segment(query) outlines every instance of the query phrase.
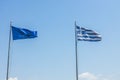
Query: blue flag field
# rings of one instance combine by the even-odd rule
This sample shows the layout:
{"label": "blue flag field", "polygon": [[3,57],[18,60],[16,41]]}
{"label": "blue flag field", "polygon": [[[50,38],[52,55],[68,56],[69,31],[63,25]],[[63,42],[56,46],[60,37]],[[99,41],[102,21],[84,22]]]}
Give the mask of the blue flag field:
{"label": "blue flag field", "polygon": [[37,36],[37,31],[33,31],[23,28],[19,28],[12,26],[12,32],[13,40],[26,39],[36,38]]}

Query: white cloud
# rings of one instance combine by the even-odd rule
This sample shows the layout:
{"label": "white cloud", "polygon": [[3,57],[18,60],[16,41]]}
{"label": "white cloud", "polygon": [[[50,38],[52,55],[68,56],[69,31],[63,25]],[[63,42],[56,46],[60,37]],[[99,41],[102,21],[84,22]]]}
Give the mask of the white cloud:
{"label": "white cloud", "polygon": [[89,72],[86,72],[81,74],[80,73],[79,78],[81,80],[114,80],[114,78],[109,76],[105,76],[104,74],[104,76],[100,74],[96,75]]}
{"label": "white cloud", "polygon": [[17,77],[12,78],[12,77],[7,80],[18,80]]}
{"label": "white cloud", "polygon": [[81,80],[98,80],[96,76],[95,75],[88,72],[87,72],[80,74],[79,77]]}

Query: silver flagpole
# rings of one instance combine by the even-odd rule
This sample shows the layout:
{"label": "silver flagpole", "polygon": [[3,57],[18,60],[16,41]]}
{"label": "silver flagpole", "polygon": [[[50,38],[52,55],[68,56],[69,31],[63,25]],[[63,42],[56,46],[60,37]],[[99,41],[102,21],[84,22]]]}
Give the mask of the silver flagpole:
{"label": "silver flagpole", "polygon": [[76,22],[75,20],[75,50],[76,62],[76,80],[78,80],[78,59],[77,46],[77,40],[78,42],[77,37],[76,27],[76,25],[77,27]]}
{"label": "silver flagpole", "polygon": [[10,22],[10,26],[9,37],[8,50],[8,52],[7,63],[7,67],[6,80],[10,79],[9,78],[9,72],[10,60],[10,53],[11,41],[11,36],[12,26],[12,22]]}

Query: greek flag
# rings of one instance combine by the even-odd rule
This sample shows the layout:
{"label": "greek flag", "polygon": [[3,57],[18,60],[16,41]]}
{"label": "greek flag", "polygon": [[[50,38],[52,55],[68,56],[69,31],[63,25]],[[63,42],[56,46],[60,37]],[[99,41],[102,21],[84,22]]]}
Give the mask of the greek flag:
{"label": "greek flag", "polygon": [[32,31],[27,29],[21,28],[16,27],[12,26],[12,32],[13,40],[24,39],[36,38],[37,36],[37,31]]}
{"label": "greek flag", "polygon": [[102,39],[101,35],[94,31],[89,29],[77,26],[76,27],[76,36],[78,41],[91,41],[96,42],[97,41],[101,41]]}

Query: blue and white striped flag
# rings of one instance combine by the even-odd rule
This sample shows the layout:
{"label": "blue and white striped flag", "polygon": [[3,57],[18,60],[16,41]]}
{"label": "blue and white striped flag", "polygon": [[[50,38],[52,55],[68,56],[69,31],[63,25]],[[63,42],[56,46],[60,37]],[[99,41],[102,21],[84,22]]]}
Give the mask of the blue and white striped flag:
{"label": "blue and white striped flag", "polygon": [[101,41],[102,39],[101,35],[96,32],[92,30],[88,29],[82,27],[76,26],[76,36],[78,41],[91,41],[96,42],[97,41]]}

